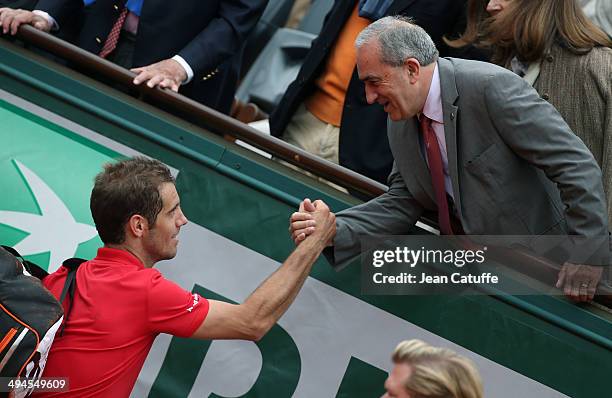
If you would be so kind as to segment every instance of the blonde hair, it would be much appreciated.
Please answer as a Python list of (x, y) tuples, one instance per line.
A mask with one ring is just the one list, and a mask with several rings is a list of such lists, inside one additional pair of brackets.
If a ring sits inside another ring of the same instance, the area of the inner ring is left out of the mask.
[(583, 54), (598, 46), (608, 47), (612, 46), (612, 40), (599, 28), (586, 17), (575, 0), (514, 0), (508, 3), (505, 10), (493, 17), (489, 17), (485, 10), (488, 0), (469, 0), (468, 5), (466, 30), (462, 36), (455, 40), (443, 39), (450, 47), (459, 47), (471, 44), (483, 48), (491, 48), (493, 52), (492, 61), (505, 66), (515, 55), (525, 62), (533, 62), (540, 59), (547, 50), (556, 42), (577, 54)]
[(472, 362), (449, 349), (432, 346), (420, 340), (414, 339), (400, 342), (392, 354), (392, 361), (397, 364), (402, 363), (408, 364), (412, 371), (404, 385), (408, 392), (416, 398), (483, 398), (482, 383), (478, 372)]

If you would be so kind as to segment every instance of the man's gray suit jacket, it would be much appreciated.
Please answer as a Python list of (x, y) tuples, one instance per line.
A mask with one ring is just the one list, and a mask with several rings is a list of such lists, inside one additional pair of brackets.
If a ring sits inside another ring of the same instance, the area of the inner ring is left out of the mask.
[[(449, 168), (456, 208), (465, 233), (473, 235), (574, 235), (590, 237), (608, 236), (607, 215), (600, 170), (592, 155), (580, 139), (573, 133), (553, 106), (541, 99), (537, 92), (518, 76), (507, 70), (488, 63), (440, 57), (438, 64)], [(388, 181), (388, 192), (368, 202), (337, 214), (337, 229), (332, 256), (326, 253), (334, 265), (340, 267), (360, 253), (360, 236), (408, 234), (424, 210), (438, 211), (427, 165), (421, 150), (417, 119), (388, 123), (388, 135), (395, 162)]]

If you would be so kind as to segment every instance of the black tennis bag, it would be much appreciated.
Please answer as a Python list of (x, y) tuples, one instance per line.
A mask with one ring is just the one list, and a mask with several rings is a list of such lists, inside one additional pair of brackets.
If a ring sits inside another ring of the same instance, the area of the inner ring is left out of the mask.
[[(21, 261), (17, 258), (18, 254), (13, 249), (0, 247), (0, 377), (22, 377), (35, 378), (40, 377), (39, 361), (41, 356), (39, 349), (41, 342), (53, 326), (50, 335), (59, 327), (58, 322), (63, 315), (63, 310), (61, 305), (55, 298), (42, 284), (39, 278), (46, 275), (46, 271), (27, 261)], [(24, 266), (28, 273), (36, 276), (29, 276), (23, 273)]]

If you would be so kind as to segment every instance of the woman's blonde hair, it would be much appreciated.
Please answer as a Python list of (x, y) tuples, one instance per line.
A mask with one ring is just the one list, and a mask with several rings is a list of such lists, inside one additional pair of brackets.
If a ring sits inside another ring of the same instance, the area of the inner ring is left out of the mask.
[(556, 42), (576, 54), (584, 54), (597, 46), (612, 47), (612, 41), (603, 30), (599, 28), (586, 17), (575, 0), (511, 0), (503, 11), (491, 18), (485, 10), (488, 0), (469, 0), (468, 5), (466, 30), (457, 40), (444, 39), (447, 44), (453, 47), (460, 47), (472, 44), (478, 47), (492, 49), (492, 62), (504, 65), (514, 56), (525, 62), (532, 62), (542, 58), (543, 54)]
[(471, 361), (448, 349), (431, 346), (419, 340), (414, 339), (401, 342), (396, 348), (392, 357), (394, 364), (405, 363), (409, 365), (412, 371), (404, 385), (408, 392), (415, 398), (483, 398), (482, 382), (477, 370)]

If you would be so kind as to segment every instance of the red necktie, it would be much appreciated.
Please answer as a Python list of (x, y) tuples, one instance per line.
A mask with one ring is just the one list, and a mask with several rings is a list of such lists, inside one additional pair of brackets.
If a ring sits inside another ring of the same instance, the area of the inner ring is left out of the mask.
[(125, 21), (126, 17), (128, 13), (128, 9), (125, 7), (118, 17), (109, 34), (104, 44), (102, 49), (99, 54), (100, 57), (105, 58), (115, 49), (121, 32), (122, 27)]
[(441, 233), (447, 235), (452, 235), (453, 233), (451, 226), (449, 209), (446, 197), (446, 193), (441, 152), (436, 135), (431, 125), (431, 120), (422, 113), (420, 120), (421, 133), (425, 144), (430, 173), (438, 207), (438, 220)]

